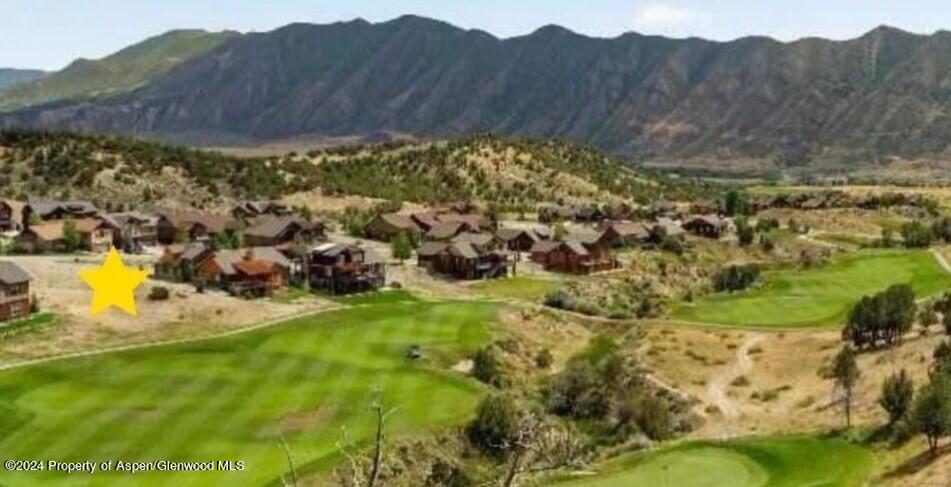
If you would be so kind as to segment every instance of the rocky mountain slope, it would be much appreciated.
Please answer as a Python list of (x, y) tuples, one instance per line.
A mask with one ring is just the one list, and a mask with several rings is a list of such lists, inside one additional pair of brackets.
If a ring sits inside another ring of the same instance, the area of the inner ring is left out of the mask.
[(143, 134), (202, 144), (252, 143), (311, 134), (327, 136), (363, 135), (387, 131), (436, 138), (486, 131), (579, 141), (636, 160), (713, 163), (750, 160), (789, 167), (830, 160), (848, 163), (874, 161), (895, 155), (910, 157), (945, 154), (951, 137), (951, 32), (921, 36), (882, 26), (857, 39), (841, 42), (810, 38), (787, 44), (756, 36), (723, 43), (692, 38), (681, 40), (630, 33), (611, 39), (586, 37), (552, 25), (528, 35), (506, 39), (414, 16), (375, 24), (359, 21), (323, 25), (295, 24), (270, 32), (236, 36), (153, 79), (133, 92), (90, 101), (27, 108), (0, 116), (0, 126), (30, 126)]
[(53, 102), (108, 96), (129, 91), (142, 85), (154, 78), (169, 71), (172, 67), (209, 51), (236, 34), (227, 32), (214, 33), (198, 30), (176, 30), (145, 40), (99, 60), (78, 59), (62, 70), (26, 83), (21, 83), (0, 94), (0, 109), (10, 109)]

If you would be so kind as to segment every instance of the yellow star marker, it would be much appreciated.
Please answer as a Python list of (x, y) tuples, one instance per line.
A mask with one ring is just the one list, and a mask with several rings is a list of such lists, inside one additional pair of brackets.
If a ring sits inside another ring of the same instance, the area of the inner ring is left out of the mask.
[(90, 308), (91, 315), (96, 315), (110, 306), (115, 306), (134, 316), (137, 315), (133, 291), (148, 275), (147, 271), (126, 267), (114, 247), (111, 247), (101, 267), (86, 268), (79, 270), (79, 275), (83, 281), (93, 289), (94, 293)]

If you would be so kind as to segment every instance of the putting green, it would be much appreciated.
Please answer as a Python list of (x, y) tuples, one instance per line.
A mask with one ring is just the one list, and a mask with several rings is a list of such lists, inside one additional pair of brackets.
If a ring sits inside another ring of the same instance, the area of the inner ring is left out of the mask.
[(763, 286), (732, 294), (722, 293), (706, 296), (693, 303), (681, 303), (675, 306), (671, 315), (674, 319), (714, 324), (759, 327), (798, 327), (832, 325), (840, 325), (848, 311), (860, 297), (883, 290), (892, 284), (909, 283), (919, 297), (931, 295), (951, 288), (951, 277), (927, 250), (910, 251), (869, 251), (845, 256), (819, 268), (768, 271), (762, 274)]
[(722, 443), (693, 443), (666, 450), (636, 455), (609, 466), (603, 475), (564, 483), (565, 487), (761, 487), (798, 487), (805, 486), (848, 487), (862, 485), (871, 469), (872, 456), (869, 451), (843, 441), (810, 437), (790, 437), (738, 440)]
[[(229, 460), (246, 462), (241, 472), (170, 472), (74, 474), (0, 471), (0, 485), (146, 485), (260, 485), (275, 481), (287, 468), (278, 440), (283, 435), (289, 444), (298, 470), (323, 472), (340, 459), (337, 444), (344, 428), (351, 439), (364, 442), (374, 429), (370, 403), (377, 390), (388, 408), (397, 408), (388, 423), (390, 435), (408, 434), (466, 419), (484, 393), (482, 387), (465, 377), (446, 372), (450, 365), (491, 338), (486, 325), (494, 321), (495, 306), (486, 303), (428, 302), (397, 299), (395, 295), (381, 296), (379, 304), (363, 297), (360, 306), (293, 321), (265, 330), (222, 339), (48, 363), (0, 373), (0, 451), (5, 459), (73, 461), (197, 461)], [(424, 359), (413, 362), (404, 356), (413, 343), (420, 345)]]

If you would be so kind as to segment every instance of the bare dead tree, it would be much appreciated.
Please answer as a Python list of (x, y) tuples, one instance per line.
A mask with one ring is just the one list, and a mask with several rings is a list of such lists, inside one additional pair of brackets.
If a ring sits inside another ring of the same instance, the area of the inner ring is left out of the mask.
[(342, 427), (341, 440), (337, 442), (337, 448), (348, 460), (348, 471), (340, 474), (342, 485), (346, 487), (375, 487), (379, 481), (385, 454), (385, 425), (390, 416), (396, 412), (396, 408), (387, 410), (381, 399), (376, 399), (371, 407), (376, 417), (376, 429), (374, 437), (373, 455), (367, 456), (364, 452), (356, 450), (349, 439), (346, 429)]
[(491, 483), (505, 487), (517, 487), (521, 475), (535, 475), (565, 468), (575, 468), (583, 466), (586, 450), (582, 444), (568, 427), (547, 420), (542, 413), (532, 412), (525, 415), (521, 420), (513, 438), (508, 446), (511, 455), (505, 471), (500, 480)]

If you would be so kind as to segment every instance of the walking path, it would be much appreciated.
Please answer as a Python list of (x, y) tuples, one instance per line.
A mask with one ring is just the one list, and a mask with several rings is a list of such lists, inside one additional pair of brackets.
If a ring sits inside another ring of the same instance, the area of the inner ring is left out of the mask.
[(753, 370), (755, 365), (750, 355), (750, 350), (765, 337), (760, 334), (749, 334), (736, 352), (736, 364), (727, 370), (712, 377), (708, 382), (706, 390), (707, 401), (719, 409), (724, 419), (723, 426), (723, 437), (728, 438), (737, 434), (733, 422), (740, 416), (740, 411), (728, 394), (728, 388), (733, 381), (742, 376), (748, 376)]

